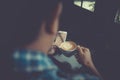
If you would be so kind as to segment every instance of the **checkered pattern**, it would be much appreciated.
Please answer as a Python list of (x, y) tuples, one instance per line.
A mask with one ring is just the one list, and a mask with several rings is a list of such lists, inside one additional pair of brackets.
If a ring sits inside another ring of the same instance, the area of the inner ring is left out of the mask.
[(47, 55), (39, 51), (23, 50), (16, 50), (13, 55), (14, 66), (14, 70), (17, 72), (21, 72), (29, 74), (31, 73), (38, 72), (41, 74), (37, 76), (30, 76), (32, 77), (28, 80), (100, 80), (96, 77), (82, 74), (74, 76), (68, 76), (64, 74), (65, 75), (63, 79), (62, 75), (61, 77), (58, 75), (58, 71), (60, 73), (61, 71), (61, 75), (62, 74), (64, 73), (57, 68), (57, 67)]

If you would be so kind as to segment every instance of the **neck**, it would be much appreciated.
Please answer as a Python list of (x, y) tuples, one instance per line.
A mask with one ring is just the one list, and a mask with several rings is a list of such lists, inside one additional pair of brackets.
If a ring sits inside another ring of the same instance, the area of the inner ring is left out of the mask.
[(37, 40), (30, 44), (31, 45), (26, 46), (27, 49), (34, 50), (41, 51), (46, 54), (48, 54), (48, 51), (51, 46), (53, 41), (49, 39), (52, 39), (48, 36), (43, 36), (42, 38), (38, 38)]

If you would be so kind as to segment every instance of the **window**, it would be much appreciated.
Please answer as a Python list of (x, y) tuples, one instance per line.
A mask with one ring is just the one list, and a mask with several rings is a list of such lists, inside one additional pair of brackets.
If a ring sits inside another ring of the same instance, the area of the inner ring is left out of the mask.
[(95, 8), (94, 10), (95, 4), (95, 0), (74, 0), (74, 5), (81, 7), (88, 10), (92, 12), (94, 12)]
[(120, 9), (118, 9), (115, 17), (115, 23), (119, 23), (120, 25)]

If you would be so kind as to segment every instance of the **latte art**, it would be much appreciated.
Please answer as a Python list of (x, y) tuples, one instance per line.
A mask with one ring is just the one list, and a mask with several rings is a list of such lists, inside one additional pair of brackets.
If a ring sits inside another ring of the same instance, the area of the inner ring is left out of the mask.
[(70, 51), (75, 49), (76, 48), (76, 44), (71, 41), (65, 41), (67, 42), (63, 42), (60, 46), (60, 48), (66, 51)]

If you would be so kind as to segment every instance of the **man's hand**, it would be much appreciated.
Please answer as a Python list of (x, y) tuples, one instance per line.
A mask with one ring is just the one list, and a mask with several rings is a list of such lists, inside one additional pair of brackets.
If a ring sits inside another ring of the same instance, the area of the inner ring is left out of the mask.
[(102, 77), (98, 71), (93, 63), (90, 51), (88, 48), (78, 46), (77, 50), (78, 48), (78, 54), (75, 55), (76, 58), (78, 62), (79, 62), (89, 68), (95, 75), (100, 77), (102, 80)]
[(87, 48), (78, 46), (77, 50), (78, 50), (79, 53), (76, 55), (75, 55), (77, 59), (79, 62), (87, 67), (89, 67), (93, 65), (93, 62), (91, 56), (90, 50)]

